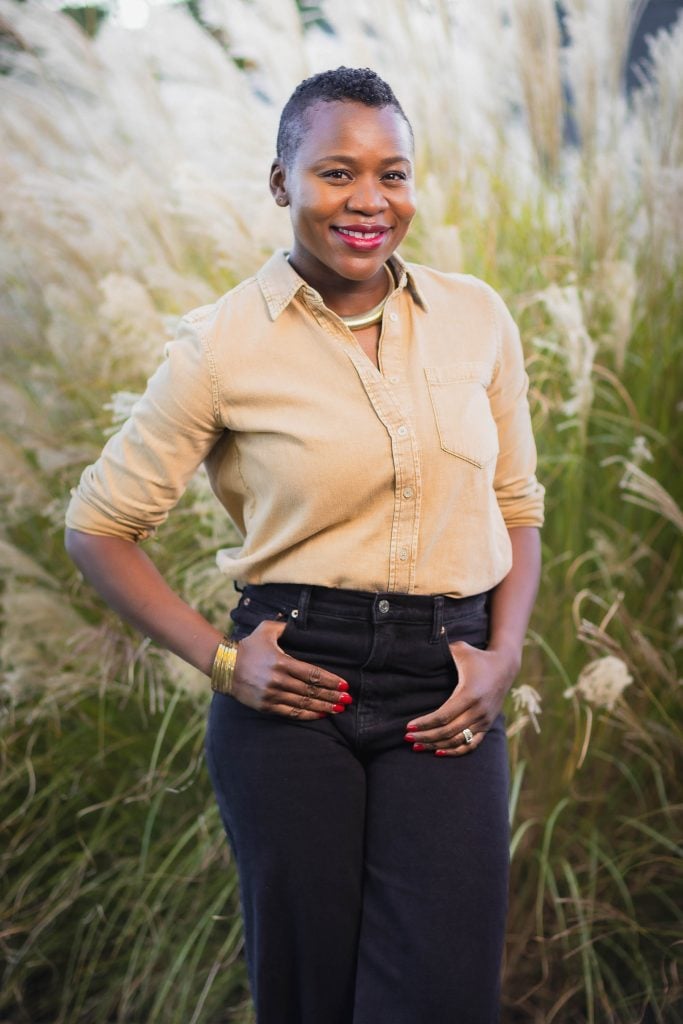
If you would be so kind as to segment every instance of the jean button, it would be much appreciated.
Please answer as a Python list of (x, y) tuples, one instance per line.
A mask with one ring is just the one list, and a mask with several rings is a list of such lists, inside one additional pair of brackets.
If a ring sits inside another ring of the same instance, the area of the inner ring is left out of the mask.
[(385, 614), (389, 611), (390, 605), (386, 599), (381, 599), (378, 605), (379, 613)]

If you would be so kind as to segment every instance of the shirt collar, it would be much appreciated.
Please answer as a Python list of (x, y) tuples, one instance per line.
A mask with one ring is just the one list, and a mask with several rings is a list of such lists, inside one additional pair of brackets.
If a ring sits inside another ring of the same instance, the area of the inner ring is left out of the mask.
[[(257, 273), (256, 277), (268, 307), (272, 321), (278, 317), (300, 291), (310, 300), (317, 304), (321, 304), (322, 300), (318, 292), (314, 289), (296, 272), (287, 259), (288, 250), (278, 249)], [(399, 254), (395, 252), (388, 260), (395, 272), (399, 290), (407, 287), (414, 300), (428, 313), (428, 305), (418, 286), (413, 273)]]

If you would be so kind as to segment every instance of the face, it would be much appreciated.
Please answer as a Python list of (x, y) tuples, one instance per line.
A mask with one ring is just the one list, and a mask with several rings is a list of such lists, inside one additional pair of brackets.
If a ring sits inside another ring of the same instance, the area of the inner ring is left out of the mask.
[(294, 235), (294, 244), (290, 254), (291, 262), (306, 280), (323, 292), (379, 280), (386, 287), (382, 265), (404, 238), (415, 211), (412, 142), (409, 129), (403, 117), (391, 107), (375, 108), (354, 102), (320, 102), (306, 112), (306, 132), (290, 167), (274, 162), (271, 174), (271, 191), (280, 205), (289, 205)]

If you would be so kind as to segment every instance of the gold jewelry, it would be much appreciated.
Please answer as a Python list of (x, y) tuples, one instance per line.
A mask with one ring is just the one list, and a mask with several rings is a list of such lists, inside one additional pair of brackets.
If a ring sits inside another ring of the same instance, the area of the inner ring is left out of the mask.
[(381, 320), (384, 308), (389, 297), (393, 291), (395, 286), (394, 277), (389, 267), (386, 263), (383, 265), (390, 281), (389, 289), (381, 301), (374, 307), (366, 313), (349, 316), (340, 316), (341, 321), (352, 331), (360, 330), (366, 327), (373, 325)]
[(232, 694), (234, 679), (233, 679), (238, 647), (238, 643), (225, 635), (218, 646), (211, 671), (211, 689), (215, 692), (228, 695)]
[(462, 730), (465, 743), (469, 745), (473, 741), (474, 735), (468, 727)]

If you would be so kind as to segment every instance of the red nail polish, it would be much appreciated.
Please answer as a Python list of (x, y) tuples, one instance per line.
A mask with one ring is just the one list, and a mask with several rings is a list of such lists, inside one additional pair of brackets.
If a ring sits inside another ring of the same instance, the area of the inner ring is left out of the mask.
[(345, 705), (351, 704), (354, 701), (351, 695), (345, 692), (338, 697), (338, 702)]
[(438, 749), (436, 750), (435, 751), (435, 756), (446, 756), (447, 753), (448, 752), (442, 749)]
[(416, 752), (420, 752), (425, 750), (426, 749), (424, 744), (417, 742), (418, 743), (414, 743), (412, 749)]
[(405, 737), (404, 735), (404, 740), (407, 742), (412, 742), (416, 739), (414, 735), (410, 733), (406, 733)]
[(408, 724), (406, 728), (408, 733), (418, 728), (418, 723), (412, 722)]
[(341, 703), (336, 703), (338, 704), (333, 705), (332, 710), (333, 712), (337, 713), (341, 712), (345, 710), (345, 705)]
[(349, 689), (349, 684), (345, 681), (341, 680), (343, 681), (340, 681), (337, 688), (340, 690), (344, 691), (348, 691)]

